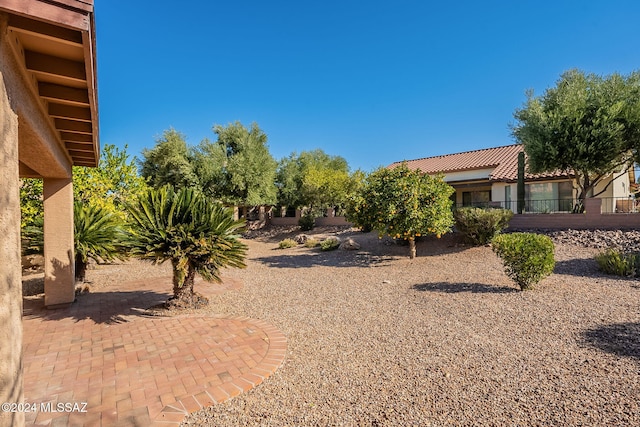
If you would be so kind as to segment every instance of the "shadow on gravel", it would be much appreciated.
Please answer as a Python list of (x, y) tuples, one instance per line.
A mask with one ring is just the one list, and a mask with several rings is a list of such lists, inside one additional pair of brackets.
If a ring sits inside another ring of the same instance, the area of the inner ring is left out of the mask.
[(583, 344), (623, 357), (628, 357), (636, 359), (640, 359), (640, 323), (634, 322), (632, 323), (623, 323), (604, 325), (584, 331), (582, 334)]
[(262, 263), (270, 267), (279, 268), (309, 268), (317, 266), (336, 267), (360, 267), (364, 268), (380, 266), (384, 265), (397, 258), (389, 256), (379, 256), (361, 252), (355, 253), (347, 253), (340, 250), (329, 252), (322, 252), (300, 253), (292, 255), (280, 255), (256, 258), (253, 261)]
[(595, 259), (582, 259), (579, 258), (556, 262), (554, 273), (559, 274), (571, 275), (580, 277), (589, 276), (601, 276), (602, 274), (599, 270)]
[(423, 292), (461, 293), (494, 293), (498, 294), (520, 292), (517, 288), (496, 286), (478, 283), (453, 283), (443, 282), (441, 283), (431, 283), (414, 285), (413, 289)]

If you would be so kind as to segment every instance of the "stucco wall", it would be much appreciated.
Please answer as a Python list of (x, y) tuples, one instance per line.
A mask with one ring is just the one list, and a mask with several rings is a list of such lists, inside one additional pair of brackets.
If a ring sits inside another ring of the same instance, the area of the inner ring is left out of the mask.
[[(3, 66), (6, 62), (5, 23), (0, 15), (0, 261), (0, 403), (9, 402), (21, 402), (23, 398), (22, 353), (22, 294), (20, 250), (20, 223), (18, 145), (18, 118), (11, 105), (11, 96), (10, 87), (7, 83), (7, 74)], [(0, 411), (0, 427), (24, 425), (23, 414)]]
[(562, 213), (548, 214), (530, 214), (514, 215), (509, 224), (509, 229), (614, 229), (636, 229), (640, 228), (640, 213), (630, 214), (601, 214), (601, 199), (587, 199), (585, 202), (585, 213), (581, 214)]

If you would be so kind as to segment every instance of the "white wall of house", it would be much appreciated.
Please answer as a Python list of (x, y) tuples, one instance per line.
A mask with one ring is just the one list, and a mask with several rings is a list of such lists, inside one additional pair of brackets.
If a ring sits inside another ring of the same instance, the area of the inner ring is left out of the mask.
[(495, 168), (485, 168), (487, 169), (482, 169), (463, 171), (452, 172), (448, 172), (444, 174), (444, 181), (447, 182), (465, 181), (489, 179), (491, 174)]

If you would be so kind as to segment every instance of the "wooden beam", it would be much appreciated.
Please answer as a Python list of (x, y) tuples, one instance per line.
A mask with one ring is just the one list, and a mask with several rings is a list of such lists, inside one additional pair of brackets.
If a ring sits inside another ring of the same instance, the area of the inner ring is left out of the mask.
[(81, 143), (67, 142), (66, 141), (65, 146), (67, 150), (82, 151), (94, 153), (94, 149), (93, 144)]
[(57, 101), (65, 104), (76, 105), (89, 105), (89, 99), (87, 91), (82, 89), (65, 86), (49, 83), (39, 82), (38, 87), (39, 93), (42, 98), (53, 101)]
[(18, 32), (35, 35), (51, 40), (73, 46), (82, 47), (82, 33), (79, 31), (57, 26), (40, 21), (38, 21), (17, 15), (10, 15), (8, 24), (11, 29)]
[(80, 121), (55, 118), (54, 123), (56, 128), (61, 131), (79, 133), (88, 134), (92, 134), (92, 127), (91, 123), (84, 121)]
[(89, 143), (94, 141), (92, 135), (82, 134), (78, 133), (60, 132), (61, 138), (63, 141), (68, 142), (66, 141), (73, 142), (85, 142)]
[(32, 51), (25, 50), (25, 61), (27, 69), (34, 72), (38, 72), (56, 76), (60, 76), (75, 80), (86, 82), (86, 77), (85, 66), (83, 62), (73, 61)]
[(0, 4), (0, 10), (16, 13), (25, 16), (27, 16), (54, 24), (83, 31), (88, 31), (89, 27), (89, 16), (93, 11), (93, 6), (85, 3), (76, 1), (64, 3), (44, 0), (3, 0)]
[(92, 153), (82, 151), (70, 150), (69, 149), (69, 153), (73, 159), (95, 160), (95, 155)]
[(50, 116), (54, 118), (73, 119), (83, 121), (91, 122), (92, 118), (90, 109), (81, 107), (65, 105), (53, 103), (49, 103), (48, 111)]

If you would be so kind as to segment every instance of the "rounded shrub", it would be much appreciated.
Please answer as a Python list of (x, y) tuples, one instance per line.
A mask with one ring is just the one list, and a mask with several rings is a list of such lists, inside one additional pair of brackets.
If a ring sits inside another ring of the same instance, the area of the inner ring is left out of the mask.
[(624, 253), (615, 249), (608, 249), (597, 255), (595, 258), (600, 270), (608, 274), (616, 275), (626, 277), (638, 277), (639, 275), (638, 269), (640, 269), (640, 253)]
[(313, 229), (315, 225), (315, 218), (311, 213), (307, 213), (300, 217), (300, 218), (298, 223), (302, 231), (309, 231)]
[(307, 248), (314, 248), (320, 246), (320, 241), (314, 238), (308, 238), (304, 244), (304, 246)]
[(320, 245), (322, 251), (329, 251), (337, 249), (339, 247), (340, 243), (339, 239), (335, 237), (329, 237), (321, 242)]
[(487, 208), (487, 209), (471, 207), (463, 207), (454, 212), (455, 225), (458, 232), (462, 233), (466, 241), (474, 245), (484, 245), (490, 243), (492, 239), (508, 226), (509, 222), (513, 216), (513, 212), (507, 209), (495, 208)]
[(512, 233), (498, 235), (492, 241), (492, 249), (502, 260), (504, 265), (506, 274), (523, 290), (530, 288), (552, 273), (555, 265), (554, 252), (554, 246), (552, 240), (547, 236), (530, 233)]
[(289, 238), (287, 239), (285, 239), (279, 242), (278, 247), (279, 249), (283, 249), (295, 247), (299, 244), (294, 240)]

